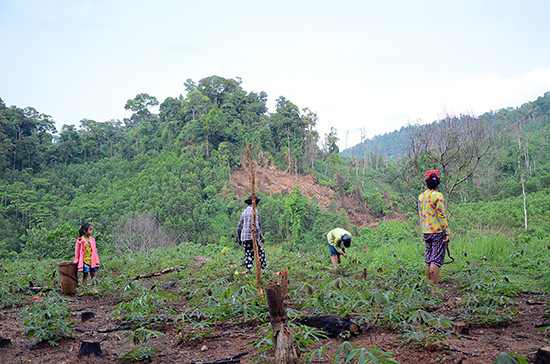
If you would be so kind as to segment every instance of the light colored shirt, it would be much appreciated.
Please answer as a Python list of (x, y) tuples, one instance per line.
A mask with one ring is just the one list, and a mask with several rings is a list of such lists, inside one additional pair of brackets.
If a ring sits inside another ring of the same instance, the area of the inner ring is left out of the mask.
[(431, 233), (446, 232), (449, 236), (448, 224), (445, 213), (445, 207), (443, 195), (436, 190), (427, 189), (418, 198), (418, 207), (422, 220), (423, 233)]
[(336, 228), (332, 230), (327, 234), (327, 240), (329, 244), (335, 248), (338, 253), (343, 254), (344, 252), (341, 247), (342, 241), (342, 237), (345, 235), (349, 235), (351, 238), (351, 234), (347, 231), (341, 228)]
[[(252, 206), (247, 206), (243, 212), (241, 213), (240, 220), (238, 225), (237, 234), (241, 242), (252, 240)], [(260, 222), (258, 210), (256, 209), (255, 213), (256, 223), (256, 235), (258, 240), (263, 240), (263, 235)]]

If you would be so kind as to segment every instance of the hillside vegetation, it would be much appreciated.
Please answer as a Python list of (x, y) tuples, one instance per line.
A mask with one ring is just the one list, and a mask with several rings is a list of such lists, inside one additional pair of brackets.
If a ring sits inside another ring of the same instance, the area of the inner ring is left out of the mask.
[[(117, 246), (118, 231), (130, 232), (136, 221), (147, 221), (148, 231), (140, 234), (157, 236), (156, 242), (167, 245), (188, 241), (204, 244), (230, 240), (242, 206), (231, 186), (231, 173), (249, 168), (243, 162), (246, 141), (250, 144), (254, 160), (258, 166), (281, 170), (298, 178), (309, 174), (315, 183), (333, 190), (330, 202), (321, 208), (312, 196), (302, 200), (303, 191), (292, 191), (295, 186), (257, 191), (264, 200), (259, 209), (267, 218), (264, 224), (273, 244), (300, 242), (310, 244), (336, 224), (359, 233), (362, 228), (395, 218), (397, 214), (415, 214), (415, 197), (421, 190), (421, 168), (445, 169), (434, 159), (411, 155), (412, 142), (428, 128), (433, 133), (449, 124), (453, 129), (446, 134), (458, 133), (465, 122), (463, 116), (452, 116), (429, 125), (405, 127), (398, 131), (366, 141), (340, 155), (337, 145), (336, 128), (321, 138), (315, 130), (316, 114), (306, 108), (300, 108), (282, 96), (278, 98), (275, 112), (269, 113), (266, 107), (267, 94), (243, 91), (239, 81), (212, 76), (198, 81), (187, 80), (185, 96), (169, 97), (160, 104), (152, 95), (140, 94), (126, 103), (125, 108), (133, 112), (129, 119), (103, 122), (82, 119), (79, 126), (65, 125), (58, 133), (52, 119), (31, 107), (21, 108), (0, 103), (0, 166), (2, 173), (0, 188), (0, 256), (34, 255), (33, 249), (46, 245), (43, 252), (54, 256), (72, 245), (75, 230), (82, 221), (93, 222), (103, 247)], [(483, 208), (507, 215), (503, 217), (457, 215), (456, 220), (473, 219), (490, 229), (515, 228), (523, 225), (521, 199), (525, 191), (529, 226), (546, 226), (544, 197), (550, 184), (549, 126), (550, 92), (521, 106), (487, 113), (468, 121), (487, 127), (492, 145), (474, 169), (452, 170), (456, 160), (446, 161), (447, 172), (442, 171), (443, 188), (454, 179), (465, 179), (446, 195), (453, 215), (468, 210), (462, 204), (482, 203)], [(448, 143), (469, 148), (469, 140), (449, 139)], [(147, 239), (134, 231), (136, 243)], [(156, 104), (160, 107), (158, 115), (149, 111)], [(400, 147), (400, 152), (387, 153)], [(49, 244), (58, 244), (50, 250)]]
[[(264, 272), (264, 280), (274, 279), (272, 273), (289, 269), (290, 321), (309, 315), (326, 314), (353, 319), (364, 331), (356, 337), (325, 338), (323, 333), (294, 321), (293, 331), (305, 361), (324, 360), (335, 363), (344, 358), (357, 362), (423, 362), (447, 360), (464, 363), (492, 362), (503, 352), (502, 360), (531, 358), (536, 348), (548, 342), (548, 311), (550, 228), (550, 92), (519, 107), (488, 112), (480, 116), (450, 115), (426, 125), (414, 125), (368, 140), (340, 154), (336, 129), (321, 137), (315, 129), (317, 115), (279, 96), (274, 112), (267, 112), (265, 93), (244, 91), (239, 81), (213, 76), (197, 81), (187, 80), (185, 94), (162, 101), (142, 92), (124, 105), (133, 114), (129, 119), (104, 121), (82, 119), (79, 126), (65, 125), (57, 132), (52, 119), (31, 107), (6, 106), (0, 99), (0, 303), (5, 324), (0, 323), (0, 339), (9, 337), (13, 344), (5, 354), (33, 360), (30, 339), (62, 346), (64, 350), (40, 352), (56, 363), (75, 357), (66, 338), (86, 336), (76, 333), (71, 315), (91, 307), (102, 312), (98, 323), (123, 327), (124, 340), (105, 335), (106, 363), (115, 358), (187, 362), (204, 358), (199, 344), (216, 343), (212, 359), (228, 358), (227, 347), (252, 351), (244, 362), (266, 359), (274, 349), (268, 332), (260, 328), (267, 322), (266, 303), (249, 275), (234, 275), (241, 270), (242, 250), (233, 240), (244, 199), (250, 192), (246, 145), (250, 146), (257, 180), (256, 190), (270, 268)], [(433, 291), (424, 277), (423, 248), (415, 198), (423, 189), (424, 170), (439, 169), (452, 233), (451, 251), (456, 261), (442, 269), (442, 286)], [(101, 261), (97, 295), (86, 295), (70, 302), (51, 289), (51, 277), (58, 261), (72, 260), (80, 223), (92, 222)], [(336, 226), (352, 232), (351, 261), (346, 261), (338, 271), (332, 271), (324, 236)], [(174, 267), (173, 274), (147, 280), (132, 280), (136, 275)], [(460, 322), (472, 330), (469, 338), (458, 335), (454, 331)], [(29, 301), (36, 285), (43, 296)], [(195, 356), (182, 357), (181, 347)], [(234, 336), (218, 341), (228, 331)]]

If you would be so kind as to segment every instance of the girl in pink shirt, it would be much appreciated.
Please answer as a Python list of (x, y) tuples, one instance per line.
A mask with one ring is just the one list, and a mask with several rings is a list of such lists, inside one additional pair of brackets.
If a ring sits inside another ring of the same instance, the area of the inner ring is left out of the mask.
[[(78, 265), (78, 271), (83, 272), (82, 285), (85, 290), (87, 284), (88, 272), (90, 275), (93, 282), (95, 278), (95, 273), (99, 268), (99, 260), (95, 240), (92, 236), (93, 230), (92, 224), (87, 223), (83, 223), (79, 231), (80, 237), (76, 240), (75, 249), (75, 256), (74, 263)], [(97, 293), (96, 289), (91, 293)], [(80, 293), (80, 295), (84, 294), (84, 291)]]

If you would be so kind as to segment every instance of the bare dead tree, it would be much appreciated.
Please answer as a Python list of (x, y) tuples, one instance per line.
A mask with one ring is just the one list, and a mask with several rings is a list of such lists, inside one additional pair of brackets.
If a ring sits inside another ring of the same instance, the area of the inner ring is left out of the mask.
[(368, 140), (366, 137), (366, 132), (364, 128), (361, 131), (361, 136), (362, 142), (364, 139), (364, 143), (362, 143), (363, 152), (363, 162), (362, 179), (362, 183), (361, 187), (364, 188), (365, 174), (367, 168), (368, 158)]
[(479, 166), (481, 161), (491, 156), (493, 141), (493, 133), (488, 123), (470, 114), (463, 114), (459, 116), (452, 116), (447, 114), (440, 122), (419, 126), (411, 133), (406, 147), (407, 155), (407, 160), (403, 170), (404, 178), (411, 189), (418, 191), (416, 187), (424, 183), (424, 171), (433, 168), (438, 169), (442, 178), (445, 194), (448, 200), (458, 186), (473, 176)]
[(147, 212), (142, 214), (130, 216), (122, 219), (116, 223), (114, 230), (113, 238), (114, 248), (117, 253), (124, 253), (129, 251), (136, 253), (148, 253), (153, 247), (169, 247), (174, 245), (182, 236), (177, 236), (163, 228), (156, 218), (150, 213)]
[[(350, 133), (349, 129), (346, 129), (345, 134), (345, 150), (349, 149), (348, 148), (348, 143), (349, 131)], [(353, 154), (352, 157), (353, 159)]]
[(526, 173), (530, 176), (528, 177), (532, 177), (532, 169), (530, 164), (529, 151), (529, 140), (530, 139), (526, 138), (524, 144), (523, 153), (524, 151), (524, 157), (525, 167)]
[(518, 173), (520, 173), (520, 180), (522, 188), (523, 199), (524, 221), (524, 229), (527, 230), (528, 226), (527, 216), (526, 199), (527, 199), (525, 189), (525, 178), (524, 180), (525, 173), (523, 173), (521, 166), (521, 157), (523, 152), (525, 163), (525, 172), (529, 173), (529, 165), (527, 147), (527, 142), (523, 143), (521, 139), (520, 133), (518, 130), (518, 155), (517, 159), (518, 167)]
[(363, 128), (361, 129), (360, 130), (360, 146), (357, 153), (357, 158), (355, 162), (356, 174), (356, 189), (360, 190), (359, 189), (359, 168), (361, 157), (361, 151), (365, 146), (364, 147), (365, 139), (365, 129)]

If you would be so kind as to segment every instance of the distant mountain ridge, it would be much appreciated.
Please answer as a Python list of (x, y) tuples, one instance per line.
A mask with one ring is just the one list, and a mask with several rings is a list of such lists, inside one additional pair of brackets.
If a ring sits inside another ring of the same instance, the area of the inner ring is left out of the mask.
[[(502, 130), (516, 130), (521, 127), (550, 114), (550, 92), (545, 92), (543, 96), (538, 97), (535, 101), (528, 102), (516, 108), (510, 107), (501, 109), (497, 111), (490, 111), (479, 116), (479, 119), (489, 119)], [(391, 159), (395, 159), (404, 153), (408, 137), (417, 128), (422, 125), (417, 124), (413, 124), (404, 126), (397, 130), (373, 137), (342, 151), (341, 154), (345, 156), (357, 158), (362, 158), (365, 154), (372, 153), (382, 154)], [(438, 120), (431, 123), (433, 124), (441, 122)]]

